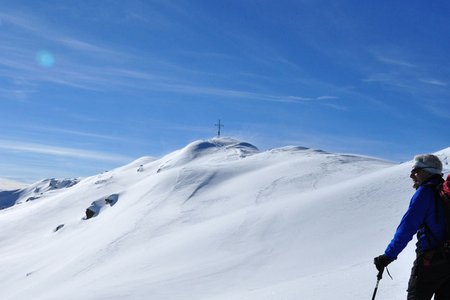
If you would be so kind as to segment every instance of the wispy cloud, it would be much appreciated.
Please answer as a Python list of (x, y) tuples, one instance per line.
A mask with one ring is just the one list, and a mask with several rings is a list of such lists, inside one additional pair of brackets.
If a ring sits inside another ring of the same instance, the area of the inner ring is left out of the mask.
[(63, 36), (59, 36), (54, 39), (54, 41), (64, 45), (74, 50), (89, 52), (91, 55), (94, 54), (113, 56), (128, 56), (128, 54), (123, 53), (112, 50), (108, 48), (99, 46), (92, 43), (88, 43), (88, 42), (77, 39), (67, 37)]
[(15, 95), (10, 92), (16, 90), (27, 92), (32, 92), (38, 84), (44, 82), (86, 90), (100, 91), (109, 90), (115, 90), (124, 88), (132, 88), (145, 89), (152, 86), (155, 82), (167, 80), (166, 78), (155, 74), (137, 70), (118, 67), (93, 66), (86, 64), (71, 61), (62, 57), (55, 67), (50, 70), (46, 70), (40, 67), (30, 59), (30, 54), (25, 52), (15, 57), (4, 57), (0, 58), (0, 66), (4, 66), (0, 70), (0, 76), (9, 79), (11, 84), (9, 89), (3, 88), (0, 91), (4, 94), (9, 91), (9, 95)]
[(0, 12), (0, 18), (4, 25), (11, 25), (16, 28), (24, 31), (33, 36), (62, 45), (73, 50), (90, 52), (92, 54), (113, 56), (124, 56), (124, 53), (118, 52), (105, 47), (101, 46), (85, 41), (59, 33), (57, 29), (48, 26), (40, 20), (31, 15), (26, 15), (14, 13), (4, 13)]
[(41, 130), (45, 132), (49, 132), (58, 133), (76, 136), (89, 137), (99, 139), (109, 140), (120, 141), (125, 141), (125, 139), (120, 137), (107, 135), (99, 134), (90, 132), (86, 132), (75, 130), (66, 129), (50, 127), (40, 126), (36, 126), (31, 129), (36, 130)]
[[(368, 83), (379, 83), (393, 88), (397, 88), (399, 91), (408, 92), (408, 93), (414, 91), (417, 93), (421, 92), (432, 91), (433, 87), (446, 87), (447, 83), (439, 80), (433, 79), (424, 79), (420, 78), (422, 72), (407, 72), (394, 71), (390, 72), (371, 74), (361, 81)], [(428, 87), (418, 85), (419, 82), (429, 85)]]
[(405, 60), (400, 59), (396, 58), (387, 57), (383, 56), (378, 56), (377, 59), (381, 62), (390, 65), (412, 68), (416, 66), (415, 65)]
[(409, 88), (409, 84), (405, 84), (405, 80), (402, 78), (400, 74), (394, 72), (390, 72), (388, 73), (378, 73), (372, 74), (368, 76), (362, 80), (363, 82), (372, 83), (380, 83), (398, 87), (405, 88)]
[(218, 88), (214, 88), (208, 87), (191, 85), (173, 84), (167, 84), (163, 85), (167, 90), (176, 92), (185, 93), (216, 96), (222, 97), (241, 98), (254, 100), (275, 102), (288, 103), (302, 103), (314, 101), (328, 100), (332, 99), (336, 99), (339, 97), (331, 96), (325, 96), (309, 97), (286, 95), (275, 95), (260, 93), (238, 90)]
[(428, 105), (424, 106), (424, 108), (434, 115), (439, 117), (440, 118), (446, 119), (450, 120), (450, 110), (447, 103), (444, 104), (430, 105)]
[(22, 29), (25, 30), (36, 33), (40, 33), (40, 30), (32, 20), (32, 18), (23, 16), (17, 14), (2, 12), (0, 12), (0, 15), (1, 25), (5, 25), (9, 24)]
[[(86, 41), (62, 34), (53, 28), (50, 29), (46, 23), (32, 16), (13, 14), (0, 13), (0, 17), (4, 22), (41, 39), (45, 39), (72, 50), (76, 54), (80, 52), (88, 57), (84, 61), (72, 56), (71, 52), (59, 54), (59, 57), (55, 56), (57, 64), (50, 70), (46, 70), (29, 60), (33, 54), (32, 50), (24, 48), (5, 45), (0, 47), (9, 47), (14, 52), (4, 51), (9, 54), (0, 59), (0, 65), (6, 67), (0, 70), (0, 75), (11, 80), (14, 84), (10, 85), (11, 90), (21, 91), (20, 96), (25, 97), (35, 89), (29, 85), (45, 82), (74, 88), (94, 91), (119, 90), (126, 88), (157, 91), (246, 99), (257, 101), (266, 101), (282, 103), (303, 103), (334, 100), (337, 96), (321, 95), (314, 96), (292, 95), (274, 95), (241, 90), (228, 89), (220, 87), (204, 87), (201, 83), (181, 84), (183, 77), (193, 72), (178, 65), (162, 65), (167, 64), (158, 60), (150, 64), (157, 64), (167, 72), (167, 67), (172, 70), (170, 77), (163, 76), (161, 72), (135, 69), (128, 67), (121, 67), (119, 56), (127, 56), (128, 54), (115, 51), (105, 46)], [(292, 65), (289, 61), (274, 54), (274, 49), (263, 57), (277, 57), (276, 64), (280, 63)], [(231, 56), (218, 53), (212, 53), (214, 59), (230, 59)], [(19, 96), (19, 94), (0, 91), (4, 95), (11, 97)], [(137, 63), (140, 59), (136, 57), (128, 57)], [(117, 63), (98, 64), (103, 61), (112, 61)], [(91, 64), (91, 59), (95, 59), (96, 64)], [(292, 68), (298, 68), (294, 64)], [(261, 58), (262, 62), (267, 60)]]
[(0, 140), (0, 149), (7, 151), (21, 152), (30, 153), (36, 153), (55, 156), (68, 157), (72, 157), (93, 160), (116, 162), (126, 162), (132, 160), (132, 158), (125, 156), (106, 152), (92, 151), (81, 149), (76, 148), (60, 147), (42, 144), (34, 143), (28, 143), (20, 142), (9, 140)]
[[(393, 90), (404, 95), (403, 99), (409, 99), (410, 101), (414, 101), (425, 110), (437, 117), (448, 119), (449, 115), (446, 102), (444, 105), (441, 103), (442, 99), (448, 99), (450, 95), (447, 89), (448, 83), (444, 81), (434, 78), (438, 76), (429, 73), (429, 66), (422, 66), (417, 64), (415, 68), (406, 69), (403, 67), (393, 66), (392, 71), (383, 73), (378, 73), (370, 75), (366, 78), (362, 82), (371, 83), (377, 83), (379, 86), (387, 91)], [(402, 114), (398, 114), (399, 118)]]
[(433, 79), (420, 79), (418, 80), (424, 83), (436, 86), (445, 87), (448, 85), (447, 83), (439, 80)]
[[(435, 75), (429, 72), (433, 70), (435, 66), (429, 64), (429, 60), (417, 54), (404, 49), (379, 49), (371, 51), (375, 59), (379, 62), (383, 63), (383, 65), (374, 67), (375, 70), (384, 70), (381, 72), (374, 72), (366, 77), (363, 81), (366, 82), (376, 82), (400, 88), (407, 89), (406, 91), (416, 90), (420, 89), (417, 85), (418, 82), (424, 83), (436, 87), (447, 87), (447, 82), (437, 79)], [(414, 63), (409, 61), (414, 57)]]
[[(152, 80), (154, 76), (134, 70), (113, 66), (120, 66), (120, 62), (133, 57), (129, 53), (113, 50), (107, 46), (86, 41), (64, 34), (32, 15), (0, 12), (1, 26), (3, 30), (0, 34), (2, 41), (0, 48), (0, 76), (10, 80), (9, 90), (18, 90), (30, 93), (29, 85), (45, 82), (82, 89), (99, 91), (118, 86), (129, 86), (132, 80)], [(46, 69), (39, 65), (35, 59), (37, 52), (42, 49), (31, 49), (27, 46), (32, 40), (34, 44), (47, 44), (49, 48), (59, 49), (53, 54), (56, 61), (54, 66)], [(0, 93), (11, 97), (16, 94), (6, 91), (6, 85)], [(15, 37), (20, 35), (20, 39)]]

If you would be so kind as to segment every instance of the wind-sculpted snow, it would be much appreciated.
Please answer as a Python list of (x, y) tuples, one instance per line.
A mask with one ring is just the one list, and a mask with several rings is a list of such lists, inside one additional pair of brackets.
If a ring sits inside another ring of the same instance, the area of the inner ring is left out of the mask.
[[(410, 163), (396, 165), (382, 160), (354, 155), (340, 155), (318, 150), (292, 146), (262, 152), (252, 145), (229, 139), (213, 139), (194, 142), (179, 150), (157, 159), (147, 157), (139, 159), (125, 166), (83, 179), (69, 188), (44, 191), (42, 184), (29, 187), (28, 192), (38, 187), (43, 193), (38, 201), (27, 201), (0, 211), (0, 283), (0, 299), (206, 299), (210, 300), (255, 299), (366, 299), (370, 297), (376, 278), (372, 258), (384, 250), (413, 192), (409, 179)], [(383, 299), (403, 299), (411, 261), (414, 254), (412, 244), (390, 268), (395, 280), (382, 280), (378, 294)], [(86, 209), (93, 206), (97, 209), (93, 218), (85, 218)], [(439, 153), (446, 162), (450, 148)]]
[(163, 164), (159, 166), (158, 171), (161, 171), (175, 167), (180, 167), (193, 162), (199, 159), (207, 159), (215, 155), (220, 155), (218, 159), (223, 159), (227, 160), (244, 158), (251, 155), (258, 153), (259, 151), (256, 147), (248, 143), (242, 143), (234, 139), (222, 138), (217, 138), (212, 140), (202, 141), (196, 141), (188, 145), (184, 148), (163, 158)]

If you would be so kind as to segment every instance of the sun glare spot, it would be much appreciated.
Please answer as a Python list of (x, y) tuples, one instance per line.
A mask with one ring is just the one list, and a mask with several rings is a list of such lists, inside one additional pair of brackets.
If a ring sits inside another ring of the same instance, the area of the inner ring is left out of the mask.
[(54, 56), (49, 52), (45, 50), (41, 50), (43, 51), (39, 51), (36, 55), (36, 59), (38, 64), (43, 67), (49, 68), (53, 66), (55, 62)]

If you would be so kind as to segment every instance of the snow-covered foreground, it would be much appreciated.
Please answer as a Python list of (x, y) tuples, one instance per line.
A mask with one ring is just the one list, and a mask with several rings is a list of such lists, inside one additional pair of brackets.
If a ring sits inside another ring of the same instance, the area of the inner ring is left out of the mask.
[[(197, 141), (160, 159), (145, 157), (123, 167), (81, 180), (46, 180), (15, 192), (0, 191), (0, 202), (5, 208), (0, 211), (0, 299), (206, 299), (210, 300), (241, 299), (370, 299), (376, 281), (376, 271), (372, 263), (373, 257), (382, 253), (390, 240), (413, 192), (409, 177), (410, 163), (397, 165), (367, 157), (333, 154), (297, 147), (289, 147), (260, 152), (254, 146), (229, 139), (215, 139), (207, 141)], [(380, 285), (378, 295), (380, 299), (404, 299), (414, 247), (412, 242), (390, 269), (394, 279), (384, 278)], [(85, 219), (85, 211), (90, 207), (96, 212), (93, 218)], [(449, 148), (438, 153), (445, 162), (450, 154)]]

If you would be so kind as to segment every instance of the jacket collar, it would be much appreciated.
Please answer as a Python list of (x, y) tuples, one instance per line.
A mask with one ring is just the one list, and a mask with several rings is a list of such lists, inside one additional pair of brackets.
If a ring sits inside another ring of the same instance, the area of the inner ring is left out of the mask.
[(444, 181), (442, 175), (436, 174), (434, 174), (423, 183), (422, 182), (421, 186), (432, 185), (438, 185), (443, 183)]

